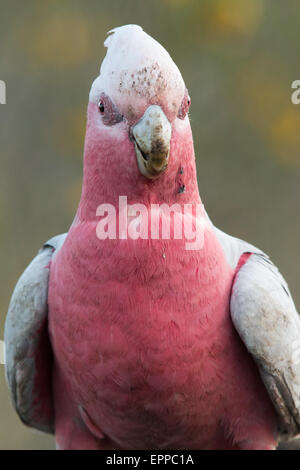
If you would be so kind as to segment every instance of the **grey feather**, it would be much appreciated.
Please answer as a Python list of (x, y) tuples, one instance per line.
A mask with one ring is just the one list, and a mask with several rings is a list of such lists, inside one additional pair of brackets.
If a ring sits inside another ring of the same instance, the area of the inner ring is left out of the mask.
[(263, 254), (263, 252), (257, 248), (250, 244), (244, 241), (237, 238), (231, 236), (214, 227), (215, 232), (219, 241), (222, 246), (227, 260), (232, 269), (235, 269), (242, 254), (246, 253), (250, 253)]
[(262, 379), (278, 415), (278, 427), (282, 439), (288, 439), (300, 434), (300, 319), (287, 284), (275, 265), (271, 261), (268, 256), (256, 247), (225, 233), (213, 226), (217, 237), (223, 248), (226, 258), (232, 269), (236, 269), (241, 256), (245, 253), (253, 254), (238, 271), (235, 278), (231, 296), (231, 315), (234, 325), (246, 347), (256, 362)]
[(269, 258), (262, 254), (253, 254), (239, 270), (234, 283), (231, 298), (231, 314), (234, 325), (247, 348), (254, 358), (258, 366), (263, 381), (278, 414), (279, 430), (282, 436), (288, 438), (299, 434), (300, 428), (300, 320), (286, 282)]
[(54, 428), (53, 408), (51, 386), (51, 372), (52, 358), (51, 347), (48, 335), (47, 309), (49, 266), (54, 252), (60, 248), (65, 240), (66, 233), (53, 238), (45, 244), (21, 276), (16, 286), (11, 299), (6, 319), (4, 335), (6, 351), (6, 376), (10, 391), (13, 405), (23, 422), (27, 425), (52, 434)]

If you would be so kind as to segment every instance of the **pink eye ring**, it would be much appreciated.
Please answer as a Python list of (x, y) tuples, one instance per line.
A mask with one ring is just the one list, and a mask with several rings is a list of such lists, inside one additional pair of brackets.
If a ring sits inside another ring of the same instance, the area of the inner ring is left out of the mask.
[(119, 112), (117, 108), (110, 98), (104, 93), (102, 93), (99, 99), (98, 104), (99, 113), (100, 113), (103, 124), (107, 125), (108, 126), (112, 126), (122, 121), (123, 119), (123, 115)]

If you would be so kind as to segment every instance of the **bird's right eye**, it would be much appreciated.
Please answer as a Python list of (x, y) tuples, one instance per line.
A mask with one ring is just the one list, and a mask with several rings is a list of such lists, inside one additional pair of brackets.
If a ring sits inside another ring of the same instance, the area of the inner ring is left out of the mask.
[(102, 122), (106, 125), (111, 126), (122, 121), (124, 116), (120, 114), (117, 108), (108, 96), (104, 93), (102, 93), (99, 99), (98, 106), (99, 112), (102, 118)]
[(100, 113), (103, 114), (104, 114), (105, 110), (105, 108), (104, 104), (102, 100), (100, 100), (98, 105)]

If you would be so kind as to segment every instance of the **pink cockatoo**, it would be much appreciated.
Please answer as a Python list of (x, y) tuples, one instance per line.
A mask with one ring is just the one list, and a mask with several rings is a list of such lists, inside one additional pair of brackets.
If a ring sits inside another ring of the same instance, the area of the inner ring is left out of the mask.
[[(79, 207), (69, 232), (48, 241), (20, 278), (10, 304), (5, 330), (7, 376), (14, 405), (23, 422), (32, 427), (55, 434), (58, 449), (273, 449), (283, 436), (293, 437), (300, 431), (300, 364), (296, 357), (300, 339), (300, 321), (286, 283), (268, 257), (258, 249), (215, 228), (205, 212), (198, 190), (192, 134), (188, 114), (190, 99), (180, 72), (165, 49), (138, 26), (128, 25), (113, 30), (106, 40), (107, 53), (90, 93), (84, 155), (84, 179)], [(169, 217), (173, 233), (179, 220), (200, 231), (199, 244), (187, 248), (188, 236), (128, 236), (130, 224), (141, 228), (142, 220), (133, 206), (149, 210), (154, 207), (154, 214), (166, 214), (160, 207), (175, 207), (181, 218)], [(127, 207), (120, 209), (120, 197), (126, 197)], [(198, 209), (186, 213), (185, 207)], [(120, 228), (125, 219), (126, 230)]]

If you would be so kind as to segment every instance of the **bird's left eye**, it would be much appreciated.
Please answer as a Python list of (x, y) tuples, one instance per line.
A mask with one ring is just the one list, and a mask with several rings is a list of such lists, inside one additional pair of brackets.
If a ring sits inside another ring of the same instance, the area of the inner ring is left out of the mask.
[(185, 118), (189, 110), (190, 105), (191, 103), (191, 99), (188, 93), (188, 91), (186, 88), (185, 94), (180, 107), (178, 114), (178, 118), (183, 119)]

